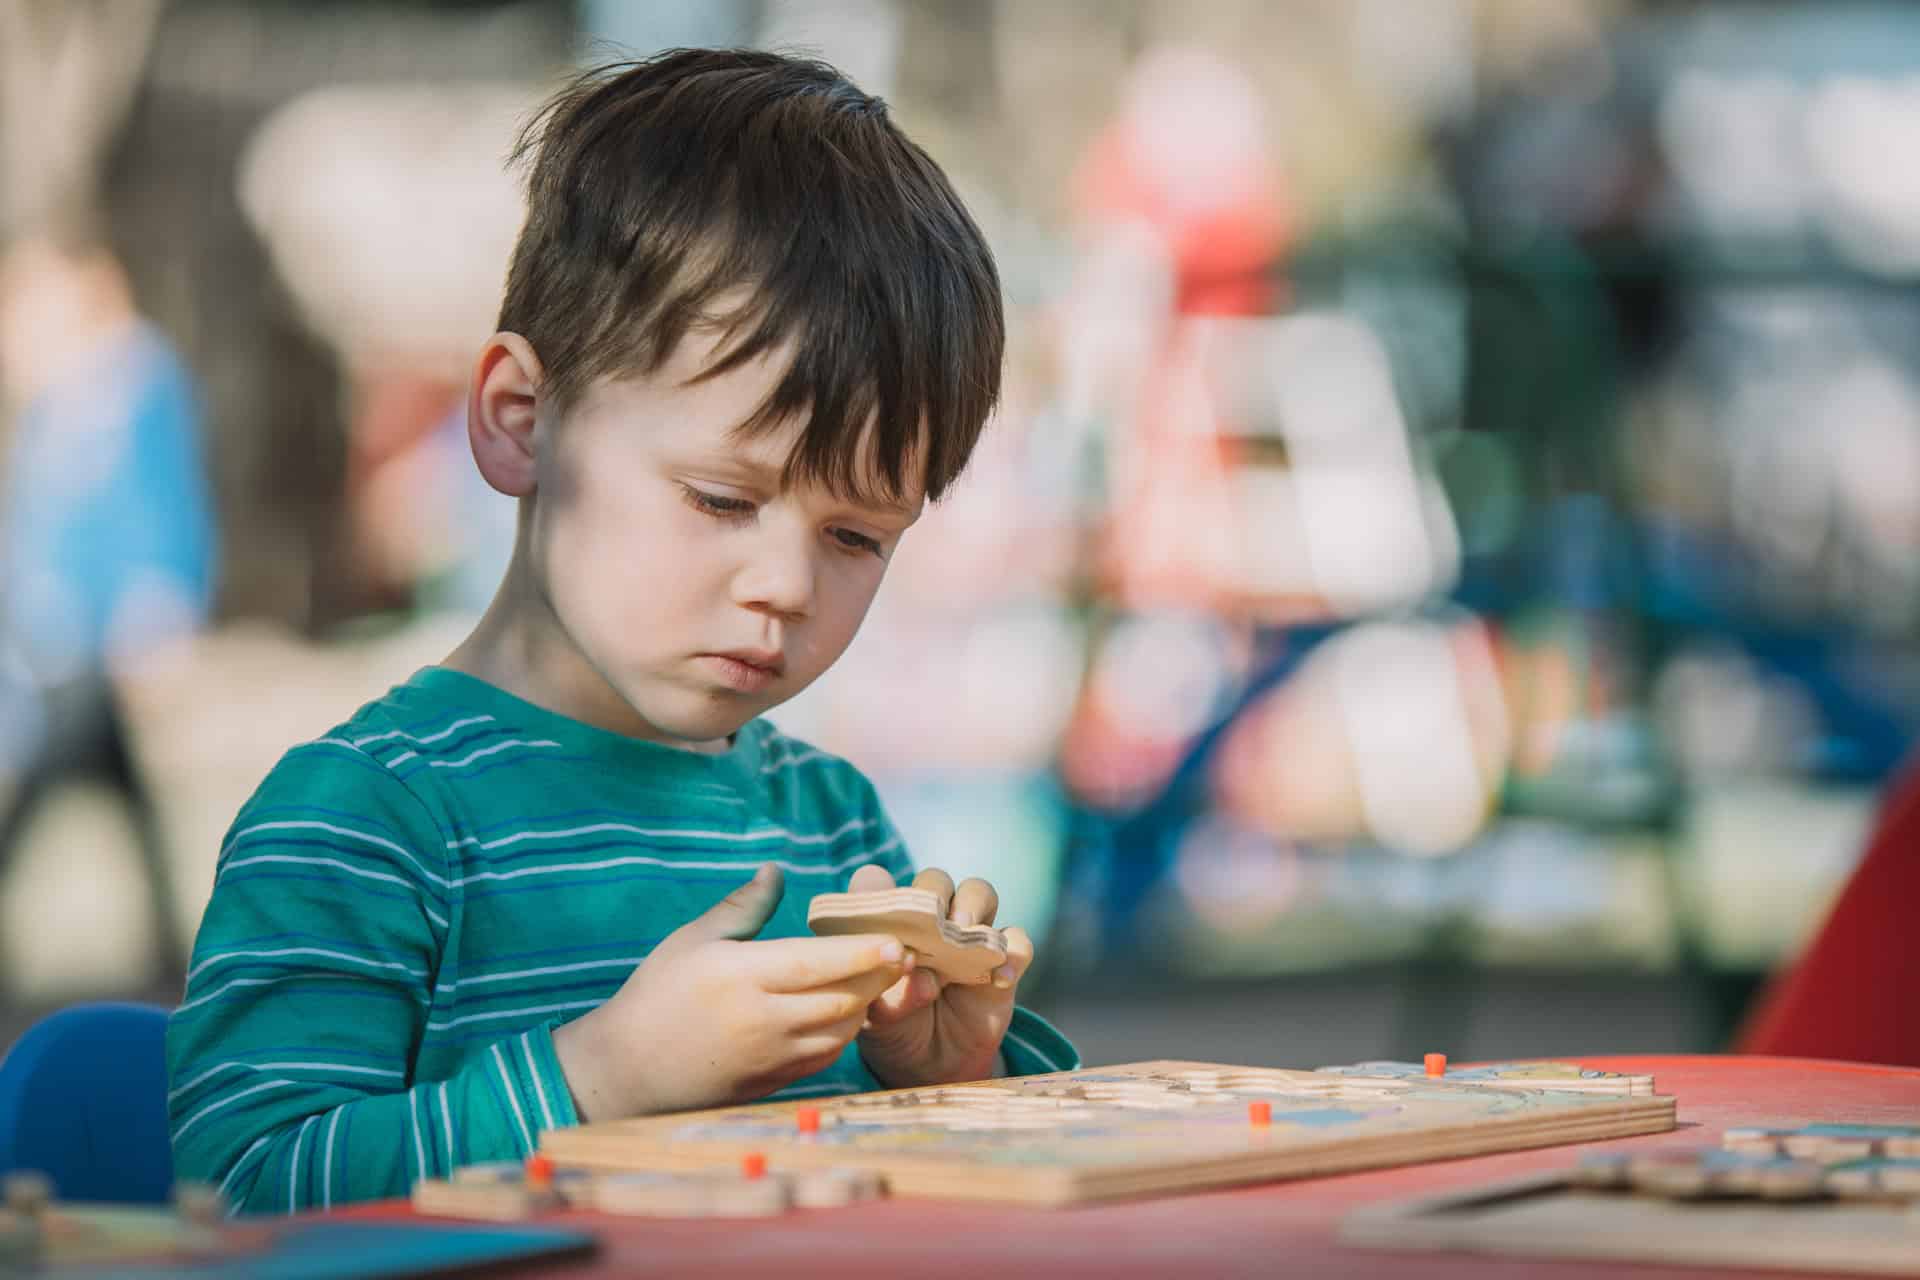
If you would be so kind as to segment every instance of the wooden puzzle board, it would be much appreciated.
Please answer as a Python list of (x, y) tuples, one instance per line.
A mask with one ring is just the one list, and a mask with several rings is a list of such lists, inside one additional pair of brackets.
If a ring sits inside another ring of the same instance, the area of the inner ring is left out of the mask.
[[(1403, 1077), (1369, 1077), (1176, 1061), (1155, 1061), (961, 1085), (856, 1095), (819, 1101), (774, 1103), (551, 1130), (542, 1135), (542, 1151), (563, 1166), (636, 1171), (735, 1167), (749, 1153), (762, 1153), (774, 1169), (861, 1167), (882, 1173), (893, 1194), (1053, 1206), (1289, 1178), (1672, 1130), (1673, 1098), (1482, 1087)], [(820, 1132), (801, 1134), (795, 1116), (803, 1107), (820, 1112)], [(1250, 1122), (1253, 1103), (1266, 1103), (1271, 1123)]]
[(1573, 1189), (1566, 1174), (1554, 1173), (1510, 1181), (1471, 1191), (1358, 1210), (1343, 1222), (1339, 1236), (1344, 1244), (1402, 1250), (1447, 1250), (1526, 1256), (1895, 1275), (1920, 1275), (1920, 1212), (1902, 1203), (1846, 1200), (1778, 1204), (1752, 1200), (1675, 1201), (1640, 1195), (1583, 1192)]

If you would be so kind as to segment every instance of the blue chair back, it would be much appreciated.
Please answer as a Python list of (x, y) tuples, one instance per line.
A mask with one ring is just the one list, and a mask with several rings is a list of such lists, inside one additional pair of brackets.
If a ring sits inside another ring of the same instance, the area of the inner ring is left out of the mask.
[(0, 1173), (31, 1168), (48, 1174), (62, 1200), (162, 1204), (169, 1198), (172, 1178), (164, 1039), (168, 1011), (158, 1006), (128, 1003), (88, 1003), (68, 1007), (43, 1018), (18, 1039), (0, 1063)]

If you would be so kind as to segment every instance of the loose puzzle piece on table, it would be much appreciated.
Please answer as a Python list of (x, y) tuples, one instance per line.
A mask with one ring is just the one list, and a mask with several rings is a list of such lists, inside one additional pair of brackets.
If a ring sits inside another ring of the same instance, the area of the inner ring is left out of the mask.
[[(1340, 1224), (1341, 1242), (1360, 1247), (1651, 1263), (1920, 1276), (1920, 1209), (1911, 1198), (1849, 1194), (1830, 1184), (1843, 1167), (1713, 1150), (1677, 1153), (1665, 1161), (1668, 1178), (1663, 1182), (1651, 1160), (1636, 1171), (1651, 1180), (1632, 1187), (1649, 1194), (1590, 1189), (1606, 1172), (1589, 1160), (1575, 1174), (1549, 1173), (1357, 1210)], [(1785, 1202), (1752, 1180), (1788, 1164), (1800, 1166), (1776, 1185), (1787, 1189), (1811, 1169), (1830, 1183), (1821, 1193)], [(1700, 1169), (1710, 1181), (1731, 1177), (1734, 1182), (1699, 1191)], [(1697, 1167), (1692, 1173), (1684, 1166), (1689, 1156)]]
[(853, 1167), (795, 1171), (767, 1168), (763, 1159), (748, 1159), (741, 1169), (682, 1172), (605, 1173), (576, 1168), (557, 1168), (546, 1157), (536, 1156), (524, 1163), (506, 1162), (468, 1166), (457, 1170), (451, 1180), (423, 1179), (415, 1183), (411, 1200), (417, 1212), (431, 1215), (492, 1220), (519, 1220), (562, 1206), (597, 1210), (615, 1215), (669, 1217), (761, 1217), (781, 1214), (793, 1209), (840, 1207), (880, 1197), (885, 1189), (877, 1174)]
[(954, 983), (977, 984), (988, 982), (993, 971), (1006, 961), (1007, 951), (1003, 932), (988, 925), (959, 925), (945, 918), (936, 893), (909, 887), (863, 893), (833, 893), (816, 895), (809, 907), (808, 926), (818, 935), (880, 933), (893, 935), (916, 954), (918, 963)]
[(884, 1175), (892, 1194), (1057, 1205), (1319, 1174), (1672, 1129), (1675, 1101), (1668, 1097), (1484, 1086), (1422, 1077), (1368, 1076), (1163, 1061), (949, 1086), (857, 1095), (808, 1104), (778, 1103), (555, 1129), (542, 1134), (542, 1152), (562, 1167), (647, 1172), (733, 1168), (756, 1152), (777, 1168), (799, 1170), (851, 1165)]

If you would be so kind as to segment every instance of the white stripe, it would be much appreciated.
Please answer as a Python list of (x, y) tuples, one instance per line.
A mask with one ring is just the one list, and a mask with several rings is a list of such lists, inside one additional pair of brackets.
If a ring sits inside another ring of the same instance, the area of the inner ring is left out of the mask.
[(511, 739), (478, 749), (456, 760), (449, 761), (433, 760), (428, 762), (430, 767), (449, 768), (457, 768), (465, 766), (475, 760), (515, 746), (523, 746), (531, 748), (558, 748), (562, 744), (552, 740), (534, 740)]
[(529, 1070), (541, 1108), (546, 1128), (551, 1130), (557, 1126), (534, 1056), (530, 1040), (531, 1031), (522, 1034), (521, 1041)]
[(390, 768), (415, 757), (419, 754), (411, 749), (384, 762)]
[(301, 1147), (308, 1129), (318, 1120), (318, 1115), (307, 1118), (298, 1132), (290, 1161), (288, 1191), (289, 1199), (288, 1212), (290, 1216), (297, 1212), (297, 1177), (300, 1167), (299, 1163)]
[(208, 1115), (253, 1094), (277, 1087), (295, 1087), (298, 1082), (282, 1080), (276, 1080), (264, 1083), (210, 1104), (194, 1114), (173, 1131), (173, 1140), (176, 1145), (192, 1127)]
[(234, 979), (212, 992), (183, 1003), (176, 1008), (175, 1013), (181, 1013), (217, 998), (233, 988), (247, 986), (259, 986), (276, 985), (281, 982), (311, 976), (300, 974), (287, 974), (271, 978), (253, 979)]
[(1069, 1069), (1054, 1063), (1050, 1056), (1040, 1050), (1032, 1043), (1009, 1030), (1004, 1033), (1004, 1039), (1009, 1040), (1028, 1051), (1051, 1071), (1059, 1071)]
[(322, 865), (334, 867), (349, 874), (379, 881), (395, 884), (411, 890), (417, 887), (401, 877), (353, 867), (336, 859), (287, 855), (262, 855), (256, 857), (229, 862), (222, 871), (229, 871), (236, 867), (253, 865), (259, 863), (284, 863), (300, 865)]
[(270, 1140), (272, 1134), (264, 1134), (253, 1142), (235, 1163), (218, 1186), (223, 1195), (228, 1191), (234, 1179), (245, 1165), (247, 1160), (264, 1144)]
[(520, 979), (581, 971), (604, 967), (624, 967), (630, 969), (643, 961), (644, 957), (629, 957), (590, 962), (551, 966), (466, 978), (437, 985), (436, 992), (450, 992), (459, 988)]
[(223, 857), (242, 839), (258, 832), (282, 830), (321, 830), (390, 850), (418, 869), (426, 878), (444, 886), (446, 881), (426, 868), (412, 852), (398, 843), (354, 829), (315, 820), (289, 820), (256, 824), (233, 834), (220, 852)]
[(826, 752), (818, 751), (805, 751), (798, 754), (782, 758), (762, 766), (760, 773), (770, 774), (791, 766), (818, 760), (837, 760), (838, 758)]
[(448, 1103), (446, 1082), (442, 1082), (439, 1087), (439, 1100), (446, 1140), (447, 1156), (447, 1170), (450, 1177), (455, 1165), (455, 1159), (453, 1141), (453, 1130)]
[(457, 720), (439, 732), (422, 737), (417, 737), (402, 730), (393, 730), (356, 739), (353, 744), (358, 747), (396, 737), (417, 743), (428, 744), (442, 740), (461, 728), (474, 724), (490, 722), (494, 719), (491, 715), (480, 715)]
[(514, 1009), (468, 1015), (439, 1023), (428, 1021), (427, 1030), (440, 1031), (471, 1022), (517, 1017), (526, 1014), (541, 1014), (595, 1007), (604, 1002), (597, 1000), (584, 1000), (531, 1008)]
[(760, 862), (726, 862), (667, 859), (638, 855), (585, 862), (547, 865), (502, 872), (478, 872), (452, 881), (454, 888), (485, 881), (503, 881), (573, 872), (594, 871), (624, 866), (645, 865), (687, 870), (734, 870), (747, 872), (767, 861), (789, 873), (799, 875), (836, 875), (847, 869), (867, 864), (896, 847), (899, 843), (897, 837), (882, 845), (838, 862), (825, 864), (795, 862), (778, 859), (765, 859)]
[(431, 909), (423, 900), (419, 905), (426, 917), (444, 931), (449, 927), (448, 921)]
[(527, 830), (485, 841), (470, 836), (447, 842), (449, 849), (472, 844), (489, 851), (527, 840), (553, 840), (609, 832), (620, 832), (649, 837), (670, 837), (740, 843), (777, 839), (790, 844), (830, 844), (848, 833), (878, 825), (878, 819), (854, 819), (830, 833), (802, 835), (777, 827), (770, 827), (754, 832), (740, 833), (688, 828), (645, 828), (622, 823), (602, 823), (551, 831)]
[(297, 947), (271, 950), (232, 951), (212, 955), (191, 969), (187, 975), (188, 982), (212, 965), (234, 958), (272, 958), (296, 955), (307, 955), (345, 960), (378, 968), (396, 969), (411, 976), (425, 977), (425, 971), (416, 969), (399, 962), (371, 960), (348, 953), (322, 948)]
[(329, 737), (322, 737), (301, 745), (305, 746), (320, 745), (335, 745), (344, 747), (358, 752), (359, 750), (355, 743), (348, 739)]
[(219, 1064), (169, 1091), (168, 1098), (170, 1102), (218, 1072), (231, 1068), (255, 1071), (274, 1069), (309, 1070), (323, 1070), (397, 1078), (403, 1078), (403, 1072), (392, 1070), (323, 1062), (279, 1062), (257, 1063), (231, 1061)]
[(418, 1088), (408, 1090), (410, 1119), (416, 1167), (415, 1179), (429, 1177), (425, 1163), (424, 1146), (421, 1135), (418, 1107)]
[(333, 1112), (328, 1128), (323, 1177), (323, 1188), (322, 1209), (331, 1209), (331, 1174), (334, 1150), (334, 1141), (342, 1109), (337, 1107)]
[(525, 1150), (530, 1154), (534, 1149), (534, 1142), (518, 1099), (517, 1092), (505, 1056), (498, 1043), (492, 1045), (492, 1054), (497, 1063), (506, 1094), (523, 1139)]

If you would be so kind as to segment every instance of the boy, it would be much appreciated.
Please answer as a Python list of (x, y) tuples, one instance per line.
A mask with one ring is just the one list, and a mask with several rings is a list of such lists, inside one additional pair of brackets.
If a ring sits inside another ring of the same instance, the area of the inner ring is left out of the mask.
[[(1012, 1000), (1033, 948), (1018, 928), (991, 983), (944, 989), (889, 937), (806, 937), (806, 904), (815, 892), (891, 887), (910, 867), (869, 783), (849, 765), (783, 736), (759, 716), (814, 680), (849, 644), (902, 534), (962, 469), (997, 393), (1003, 337), (997, 278), (986, 245), (938, 169), (870, 99), (825, 66), (754, 52), (678, 51), (577, 82), (528, 128), (530, 210), (509, 272), (499, 332), (480, 354), (469, 391), (470, 444), (485, 479), (520, 502), (516, 549), (492, 606), (453, 655), (281, 760), (233, 824), (168, 1041), (176, 1173), (217, 1182), (244, 1211), (289, 1211), (395, 1194), (463, 1163), (524, 1157), (552, 1126), (756, 1099), (927, 1084), (1077, 1066), (1071, 1045)], [(945, 897), (956, 921), (991, 922), (993, 888), (928, 870), (913, 881)]]

